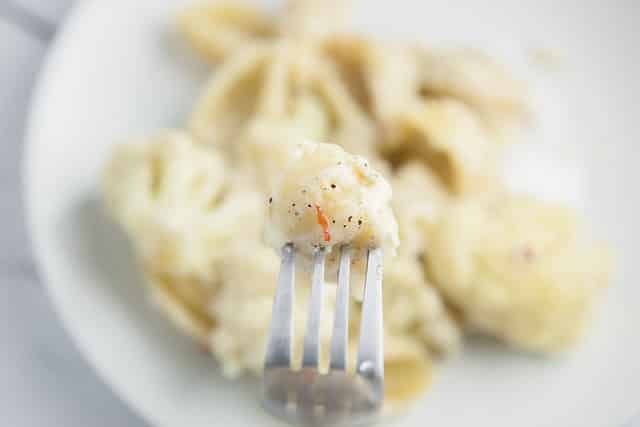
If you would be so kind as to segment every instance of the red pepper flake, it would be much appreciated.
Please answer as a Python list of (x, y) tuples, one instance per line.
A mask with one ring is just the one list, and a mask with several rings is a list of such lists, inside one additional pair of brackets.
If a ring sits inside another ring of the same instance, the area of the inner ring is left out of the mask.
[(527, 262), (531, 262), (534, 258), (535, 254), (532, 248), (528, 246), (525, 246), (522, 250), (521, 254), (523, 259)]
[(323, 233), (323, 240), (327, 242), (331, 241), (331, 236), (330, 234), (328, 218), (327, 217), (322, 210), (320, 206), (316, 205), (315, 205), (317, 216), (317, 223), (322, 227)]

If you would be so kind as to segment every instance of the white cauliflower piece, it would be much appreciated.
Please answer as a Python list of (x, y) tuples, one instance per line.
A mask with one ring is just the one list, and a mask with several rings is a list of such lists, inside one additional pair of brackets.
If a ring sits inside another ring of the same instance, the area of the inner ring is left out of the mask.
[(610, 256), (606, 249), (588, 240), (580, 234), (574, 213), (569, 209), (522, 197), (501, 195), (461, 200), (452, 207), (435, 230), (428, 255), (428, 265), (433, 278), (447, 299), (461, 311), (468, 326), (496, 337), (515, 347), (534, 351), (547, 352), (565, 349), (574, 343), (581, 334), (589, 318), (593, 305), (599, 301), (600, 291), (606, 286), (610, 269)]
[[(349, 154), (337, 145), (305, 142), (290, 145), (291, 160), (281, 175), (279, 183), (273, 186), (270, 194), (267, 225), (265, 235), (267, 243), (279, 252), (286, 243), (293, 243), (300, 255), (310, 263), (317, 248), (326, 248), (330, 252), (333, 247), (348, 244), (352, 246), (354, 263), (364, 259), (368, 249), (376, 247), (382, 248), (390, 255), (394, 254), (398, 244), (398, 227), (390, 205), (391, 199), (391, 188), (381, 175), (370, 166), (365, 158)], [(332, 271), (337, 267), (337, 256), (328, 256), (327, 270)]]
[(222, 157), (210, 147), (195, 144), (188, 135), (175, 131), (168, 131), (144, 141), (119, 147), (106, 168), (104, 184), (105, 202), (111, 214), (124, 228), (133, 242), (138, 257), (159, 305), (190, 334), (200, 338), (210, 325), (206, 314), (208, 302), (220, 282), (220, 274), (227, 251), (247, 237), (258, 241), (264, 221), (264, 209), (263, 196), (255, 191), (233, 191), (226, 175), (228, 171)]

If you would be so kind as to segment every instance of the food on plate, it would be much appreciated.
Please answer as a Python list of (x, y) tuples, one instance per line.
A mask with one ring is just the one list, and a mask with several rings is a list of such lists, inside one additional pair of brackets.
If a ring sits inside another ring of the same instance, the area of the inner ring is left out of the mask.
[[(410, 257), (420, 257), (424, 252), (428, 244), (427, 230), (429, 226), (437, 222), (442, 213), (448, 205), (452, 197), (447, 191), (445, 187), (432, 170), (419, 160), (414, 159), (397, 169), (394, 174), (391, 181), (393, 192), (392, 205), (399, 227), (400, 245), (398, 249), (399, 255)], [(420, 196), (416, 197), (418, 191)]]
[(334, 33), (339, 32), (343, 29), (348, 18), (350, 2), (342, 0), (290, 0), (286, 3), (285, 10), (280, 19), (280, 26), (282, 37), (303, 38), (313, 41), (321, 40)]
[(485, 118), (496, 117), (524, 119), (529, 113), (527, 86), (521, 81), (515, 78), (506, 67), (484, 52), (476, 49), (466, 48), (450, 48), (446, 49), (422, 48), (416, 48), (417, 54), (418, 72), (421, 92), (426, 95), (454, 97), (463, 101), (476, 110)]
[(208, 300), (214, 293), (220, 281), (220, 268), (226, 257), (225, 251), (230, 249), (240, 240), (259, 236), (261, 221), (256, 222), (255, 218), (264, 215), (261, 193), (249, 190), (229, 192), (231, 183), (224, 159), (213, 148), (196, 144), (188, 134), (180, 131), (165, 131), (155, 136), (118, 147), (106, 169), (104, 183), (105, 201), (114, 219), (122, 225), (134, 242), (138, 259), (159, 304), (191, 335), (203, 340), (212, 322), (207, 318)]
[[(373, 150), (375, 135), (372, 122), (352, 98), (333, 65), (311, 45), (297, 43), (291, 39), (275, 43), (247, 47), (226, 61), (213, 76), (196, 106), (190, 120), (190, 130), (201, 141), (230, 151), (247, 149), (237, 141), (273, 140), (269, 136), (274, 131), (287, 134), (289, 139), (298, 140), (302, 137), (341, 144), (355, 151)], [(264, 131), (267, 126), (272, 129)]]
[[(384, 248), (385, 397), (396, 406), (416, 398), (430, 385), (440, 360), (462, 350), (464, 330), (491, 336), (517, 349), (545, 353), (568, 349), (583, 333), (610, 277), (611, 261), (608, 249), (586, 237), (573, 210), (508, 192), (500, 171), (509, 157), (502, 155), (517, 138), (507, 130), (524, 125), (530, 113), (526, 85), (490, 56), (472, 49), (438, 49), (376, 39), (343, 31), (344, 1), (291, 0), (283, 14), (274, 17), (253, 6), (225, 2), (188, 8), (179, 16), (179, 33), (206, 61), (218, 63), (183, 130), (168, 130), (118, 147), (106, 168), (103, 189), (106, 208), (130, 239), (153, 300), (179, 328), (211, 352), (228, 378), (261, 373), (279, 265), (278, 249), (292, 241), (308, 263), (316, 247), (329, 248), (327, 281), (332, 282), (339, 246), (348, 242), (355, 248), (353, 272), (362, 272), (368, 247)], [(294, 359), (299, 365), (309, 289), (309, 273), (298, 268)], [(321, 366), (326, 366), (336, 286), (327, 286), (326, 312), (321, 325)], [(361, 308), (357, 285), (350, 303), (350, 364), (354, 364)]]
[(339, 250), (331, 251), (347, 244), (352, 247), (352, 262), (364, 269), (366, 253), (370, 248), (381, 248), (390, 255), (394, 254), (398, 244), (398, 228), (391, 206), (391, 188), (387, 181), (362, 157), (350, 154), (337, 145), (302, 142), (288, 146), (291, 159), (280, 175), (280, 179), (269, 191), (267, 222), (265, 230), (266, 242), (278, 251), (287, 243), (293, 243), (298, 254), (311, 263), (316, 249), (323, 248), (329, 253), (326, 266), (329, 272), (337, 270)]
[(187, 8), (179, 13), (177, 21), (179, 31), (195, 52), (208, 61), (217, 62), (224, 60), (236, 50), (246, 45), (275, 37), (277, 32), (276, 22), (267, 15), (251, 5), (240, 1), (226, 1), (206, 4), (198, 4)]
[(422, 263), (417, 258), (399, 257), (386, 261), (384, 275), (384, 306), (385, 328), (386, 333), (392, 336), (405, 335), (407, 330), (412, 330), (412, 334), (432, 355), (441, 356), (455, 354), (461, 347), (461, 333), (459, 325), (447, 308), (436, 288), (426, 277)]
[(409, 47), (396, 43), (382, 42), (378, 40), (370, 40), (359, 37), (336, 36), (327, 40), (324, 47), (328, 55), (335, 59), (340, 69), (351, 83), (350, 87), (363, 92), (364, 95), (355, 94), (356, 99), (360, 99), (364, 106), (376, 119), (382, 126), (381, 130), (385, 138), (393, 140), (396, 121), (401, 113), (419, 99), (419, 80), (418, 67), (415, 52)]
[(459, 309), (466, 325), (473, 329), (489, 334), (517, 348), (541, 352), (551, 352), (567, 349), (581, 336), (590, 317), (594, 304), (600, 301), (602, 290), (606, 287), (611, 265), (610, 255), (604, 247), (585, 236), (573, 212), (567, 208), (521, 196), (501, 194), (463, 200), (454, 204), (436, 227), (427, 253), (429, 269), (445, 298)]
[(225, 230), (221, 226), (217, 215), (221, 206), (223, 192), (227, 181), (225, 161), (215, 150), (195, 143), (189, 135), (179, 131), (168, 131), (142, 141), (137, 141), (118, 147), (105, 172), (105, 199), (114, 216), (135, 239), (141, 257), (147, 270), (182, 277), (194, 277), (209, 282), (216, 275), (210, 258), (218, 252), (199, 249), (199, 245), (215, 245), (218, 238), (223, 237)]
[(392, 162), (401, 164), (409, 159), (419, 158), (434, 171), (451, 192), (458, 194), (480, 192), (497, 185), (491, 181), (496, 181), (497, 148), (478, 119), (466, 105), (454, 99), (440, 98), (417, 103), (398, 116), (396, 138), (388, 143), (385, 150)]

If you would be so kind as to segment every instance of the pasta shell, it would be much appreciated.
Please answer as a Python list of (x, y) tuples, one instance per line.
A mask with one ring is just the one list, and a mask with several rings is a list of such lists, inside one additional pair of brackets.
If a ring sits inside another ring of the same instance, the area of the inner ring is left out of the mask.
[(430, 274), (446, 298), (461, 310), (464, 320), (469, 328), (491, 335), (517, 348), (539, 352), (552, 352), (567, 349), (581, 336), (591, 316), (592, 310), (608, 280), (611, 268), (611, 257), (606, 248), (586, 237), (579, 226), (574, 213), (570, 209), (535, 200), (528, 197), (501, 194), (463, 199), (454, 204), (443, 217), (433, 236), (427, 256)]
[[(420, 83), (420, 92), (426, 97), (453, 97), (466, 103), (478, 112), (489, 129), (494, 131), (497, 137), (507, 135), (508, 129), (526, 122), (531, 114), (529, 104), (527, 87), (524, 82), (516, 79), (507, 68), (485, 53), (476, 49), (462, 48), (438, 49), (417, 48), (416, 53)], [(504, 137), (499, 140), (509, 140)]]
[(496, 176), (498, 153), (496, 145), (489, 137), (486, 130), (468, 107), (464, 104), (451, 98), (444, 98), (423, 101), (416, 103), (400, 116), (397, 123), (397, 137), (387, 142), (387, 154), (393, 163), (402, 164), (410, 158), (418, 158), (427, 164), (439, 177), (449, 190), (456, 194), (465, 194), (479, 192), (496, 187), (498, 183)]
[(190, 129), (202, 142), (222, 147), (236, 155), (244, 150), (261, 147), (232, 147), (248, 143), (273, 144), (284, 135), (299, 139), (312, 139), (336, 143), (357, 154), (367, 154), (375, 151), (375, 136), (372, 124), (366, 114), (353, 99), (331, 62), (312, 45), (306, 43), (282, 42), (274, 44), (246, 49), (234, 57), (215, 74), (194, 110), (190, 123)]
[(272, 39), (278, 34), (276, 24), (272, 18), (255, 8), (241, 2), (224, 1), (193, 6), (186, 9), (179, 14), (177, 22), (179, 31), (191, 47), (204, 59), (211, 62), (218, 62), (226, 58), (236, 50), (252, 43)]

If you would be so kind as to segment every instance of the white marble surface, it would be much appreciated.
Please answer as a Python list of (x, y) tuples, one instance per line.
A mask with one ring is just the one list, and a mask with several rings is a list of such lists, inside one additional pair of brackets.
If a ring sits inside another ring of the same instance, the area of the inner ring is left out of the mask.
[(63, 426), (67, 427), (86, 426), (144, 426), (145, 424), (102, 383), (75, 348), (62, 328), (34, 271), (22, 218), (20, 171), (23, 127), (31, 91), (49, 42), (51, 31), (71, 5), (72, 0), (0, 0), (0, 118), (0, 134), (2, 138), (0, 145), (0, 234), (0, 311), (2, 318), (0, 325), (0, 385), (0, 425), (18, 427)]

